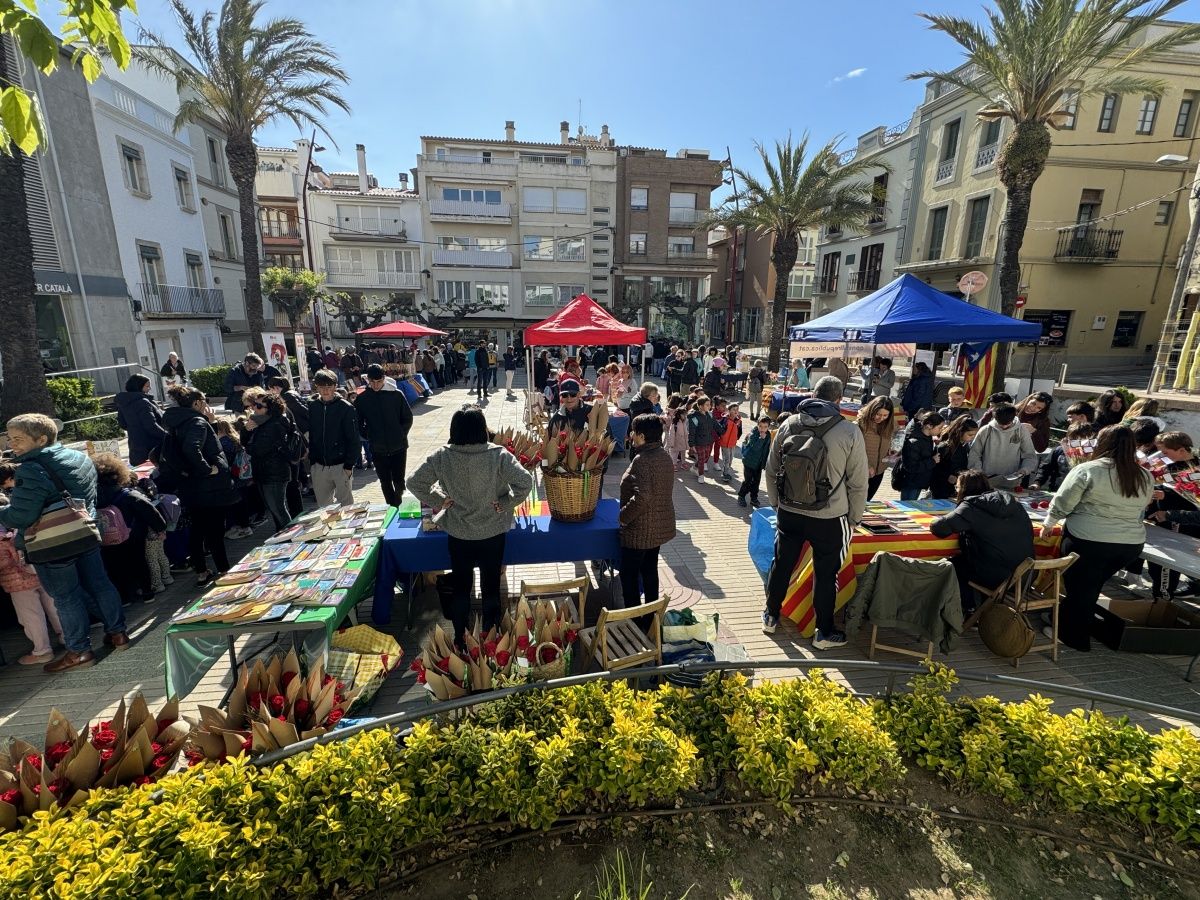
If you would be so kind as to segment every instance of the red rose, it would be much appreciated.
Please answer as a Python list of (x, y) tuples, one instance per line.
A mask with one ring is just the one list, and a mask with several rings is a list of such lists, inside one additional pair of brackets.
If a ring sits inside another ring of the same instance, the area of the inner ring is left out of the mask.
[(131, 782), (131, 786), (140, 786), (153, 784), (155, 779), (151, 776), (147, 775), (143, 775), (133, 779)]
[(344, 710), (335, 707), (329, 714), (326, 720), (325, 724), (331, 727), (341, 720), (344, 716)]
[(483, 653), (488, 657), (495, 657), (498, 647), (498, 642), (494, 640), (483, 643)]
[(312, 706), (311, 701), (301, 698), (295, 701), (293, 708), (293, 714), (296, 721), (299, 722), (305, 720), (310, 713)]
[(277, 694), (272, 696), (269, 701), (269, 707), (270, 711), (273, 716), (280, 716), (283, 712), (286, 702), (286, 698), (282, 695)]
[(567, 629), (565, 633), (564, 640), (567, 645), (573, 644), (577, 638), (577, 631), (573, 629)]
[(290, 671), (282, 673), (282, 687), (286, 689), (291, 682), (295, 678), (297, 673)]
[(511, 655), (509, 651), (498, 651), (495, 658), (498, 666), (501, 668), (507, 667), (511, 659)]
[(427, 684), (427, 678), (425, 669), (421, 668), (417, 673), (416, 679), (418, 684)]
[(413, 662), (409, 665), (409, 670), (419, 673), (423, 672), (424, 666), (422, 659), (419, 656), (414, 658)]
[(164, 753), (153, 757), (152, 764), (152, 768), (156, 771), (169, 765), (172, 761), (172, 754)]
[(560, 651), (556, 645), (551, 645), (543, 648), (538, 654), (538, 662), (541, 664), (549, 663), (558, 658)]
[(41, 755), (34, 753), (26, 756), (24, 761), (26, 765), (30, 766), (32, 768), (41, 770), (42, 764), (42, 759)]
[(189, 767), (198, 765), (204, 762), (206, 758), (203, 752), (196, 748), (190, 747), (184, 750), (184, 755)]
[(72, 742), (64, 741), (53, 745), (46, 750), (46, 758), (48, 765), (52, 768), (64, 759), (70, 752), (73, 746)]
[(152, 755), (157, 755), (165, 750), (165, 745), (159, 742), (151, 742)]
[(251, 736), (247, 736), (242, 740), (241, 744), (241, 748), (242, 752), (250, 753), (253, 745), (253, 740)]
[(335, 688), (335, 694), (342, 694), (346, 691), (346, 686), (342, 682), (338, 681)]
[(530, 646), (525, 652), (525, 659), (532, 664), (536, 664), (537, 650), (537, 646)]
[(252, 710), (257, 711), (261, 706), (265, 698), (264, 692), (258, 691), (248, 693), (247, 700), (248, 704)]
[(527, 630), (532, 631), (534, 623), (534, 620), (532, 616), (526, 616), (526, 626)]
[(114, 748), (117, 741), (117, 734), (110, 729), (103, 729), (101, 730), (93, 730), (91, 740), (92, 745), (97, 749)]
[(71, 786), (70, 782), (67, 778), (63, 777), (54, 780), (47, 786), (54, 797), (60, 799), (69, 793)]
[(518, 650), (523, 652), (528, 649), (530, 642), (527, 635), (523, 635), (519, 637), (518, 636), (516, 644)]
[(435, 665), (437, 669), (443, 672), (449, 672), (449, 657), (447, 656), (436, 661)]
[(177, 722), (177, 718), (163, 718), (156, 721), (158, 731), (160, 732)]
[(114, 749), (110, 748), (106, 748), (99, 750), (99, 757), (102, 764), (108, 763), (114, 757)]
[(332, 682), (333, 680), (332, 676), (325, 674), (322, 680), (322, 687)]
[(0, 801), (15, 806), (21, 805), (22, 794), (19, 788), (11, 788), (0, 793)]
[(469, 655), (472, 660), (478, 660), (480, 656), (480, 646), (472, 646), (469, 650)]

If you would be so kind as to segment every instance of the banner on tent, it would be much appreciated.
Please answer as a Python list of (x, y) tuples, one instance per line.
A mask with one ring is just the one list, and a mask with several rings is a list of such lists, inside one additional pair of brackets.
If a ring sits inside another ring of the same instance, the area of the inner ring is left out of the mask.
[(885, 343), (877, 345), (863, 342), (791, 341), (789, 351), (791, 358), (833, 357), (838, 358), (868, 358), (874, 355), (890, 358), (903, 358), (912, 357), (916, 351), (916, 343)]

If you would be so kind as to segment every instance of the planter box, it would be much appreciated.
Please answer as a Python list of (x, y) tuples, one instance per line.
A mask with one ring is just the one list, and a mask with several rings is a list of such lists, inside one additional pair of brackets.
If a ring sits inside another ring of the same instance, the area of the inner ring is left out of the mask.
[(1194, 655), (1200, 652), (1200, 610), (1192, 606), (1170, 601), (1153, 602), (1122, 600), (1108, 600), (1108, 608), (1096, 607), (1092, 635), (1115, 651), (1159, 654)]

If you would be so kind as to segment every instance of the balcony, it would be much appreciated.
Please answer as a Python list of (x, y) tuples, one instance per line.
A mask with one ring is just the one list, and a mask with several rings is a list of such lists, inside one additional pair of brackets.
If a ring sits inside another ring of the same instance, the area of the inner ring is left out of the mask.
[(669, 218), (668, 220), (670, 225), (694, 225), (698, 222), (707, 214), (711, 212), (709, 209), (698, 209), (679, 207), (671, 207), (669, 210)]
[(999, 147), (998, 142), (979, 148), (976, 155), (974, 168), (977, 171), (988, 168), (994, 165), (998, 153)]
[[(848, 293), (857, 294), (869, 293), (879, 289), (881, 271), (877, 269), (862, 270), (848, 273), (846, 288)], [(830, 292), (836, 294), (836, 289)]]
[(590, 166), (584, 162), (573, 163), (562, 157), (550, 155), (549, 156), (531, 155), (526, 154), (521, 157), (519, 163), (520, 170), (523, 174), (586, 178), (590, 177)]
[(422, 285), (419, 273), (413, 273), (378, 270), (367, 270), (338, 272), (331, 269), (327, 273), (326, 283), (331, 287), (341, 287), (365, 289), (376, 288), (402, 288), (417, 289)]
[(223, 292), (219, 289), (174, 285), (139, 283), (141, 310), (144, 315), (152, 317), (182, 316), (187, 317), (224, 317), (226, 313)]
[(956, 171), (957, 157), (938, 162), (935, 174), (935, 184), (939, 184), (950, 180), (954, 178)]
[(441, 249), (434, 249), (432, 263), (436, 266), (447, 266), (477, 268), (512, 268), (512, 253), (508, 251), (499, 251), (468, 249), (464, 250)]
[(371, 219), (343, 219), (330, 228), (330, 237), (336, 240), (370, 242), (382, 241), (407, 243), (405, 223), (402, 219), (381, 220), (373, 218)]
[(1091, 227), (1077, 227), (1059, 231), (1054, 260), (1062, 262), (1105, 263), (1117, 260), (1123, 236), (1123, 230), (1114, 230)]
[(429, 208), (431, 219), (438, 221), (460, 221), (505, 224), (511, 224), (511, 203), (488, 204), (483, 202), (448, 200), (429, 200)]
[(478, 155), (456, 154), (446, 154), (441, 157), (425, 156), (418, 156), (418, 166), (422, 174), (446, 176), (459, 176), (466, 175), (511, 181), (516, 178), (517, 162), (512, 158), (495, 158)]
[(838, 286), (839, 276), (836, 274), (832, 275), (822, 275), (816, 279), (813, 290), (814, 296), (829, 295), (836, 295), (838, 291)]
[(873, 210), (867, 220), (867, 228), (873, 232), (884, 227), (886, 223), (886, 204), (882, 202), (873, 203)]
[(261, 233), (264, 240), (272, 240), (287, 241), (299, 243), (301, 239), (301, 234), (298, 226), (292, 223), (285, 224), (271, 223), (264, 224), (260, 223)]

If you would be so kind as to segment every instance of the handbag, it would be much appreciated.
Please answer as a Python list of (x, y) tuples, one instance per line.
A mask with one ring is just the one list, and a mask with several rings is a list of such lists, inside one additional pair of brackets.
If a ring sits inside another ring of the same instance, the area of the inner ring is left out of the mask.
[(51, 468), (36, 460), (32, 460), (25, 464), (36, 464), (44, 470), (62, 497), (64, 506), (48, 511), (44, 510), (38, 520), (25, 530), (24, 537), (26, 560), (31, 563), (38, 564), (62, 562), (82, 555), (101, 546), (101, 536), (95, 519), (89, 515), (85, 504), (73, 498), (61, 479)]

